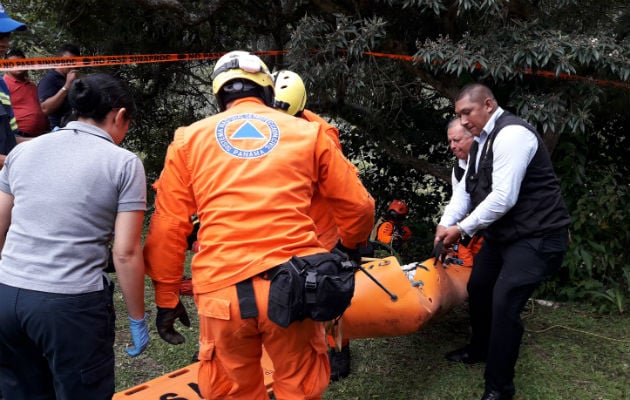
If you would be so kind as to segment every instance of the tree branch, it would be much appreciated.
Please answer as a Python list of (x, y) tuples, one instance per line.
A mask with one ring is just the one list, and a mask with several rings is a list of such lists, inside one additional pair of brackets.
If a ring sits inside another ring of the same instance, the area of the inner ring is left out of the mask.
[(186, 25), (193, 26), (198, 25), (209, 20), (214, 13), (222, 6), (225, 0), (209, 0), (201, 3), (206, 5), (197, 9), (190, 10), (179, 1), (177, 0), (134, 0), (143, 9), (154, 11), (164, 11), (171, 12), (180, 18)]

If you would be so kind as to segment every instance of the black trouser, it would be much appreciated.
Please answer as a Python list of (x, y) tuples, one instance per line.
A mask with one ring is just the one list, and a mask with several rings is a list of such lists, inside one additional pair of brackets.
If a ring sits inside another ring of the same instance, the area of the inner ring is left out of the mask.
[(4, 398), (14, 400), (44, 400), (111, 399), (114, 394), (114, 352), (115, 316), (113, 306), (112, 287), (106, 287), (101, 291), (75, 295), (49, 293), (17, 288), (0, 284), (0, 381)]
[(541, 238), (531, 238), (523, 239), (507, 244), (485, 240), (480, 251), (474, 260), (474, 264), (468, 286), (472, 334), (470, 352), (475, 356), (486, 358), (487, 362), (485, 372), (486, 388), (514, 394), (514, 370), (524, 329), (520, 315), (527, 301), (541, 282), (556, 272), (561, 265), (568, 243), (568, 233), (565, 229)]

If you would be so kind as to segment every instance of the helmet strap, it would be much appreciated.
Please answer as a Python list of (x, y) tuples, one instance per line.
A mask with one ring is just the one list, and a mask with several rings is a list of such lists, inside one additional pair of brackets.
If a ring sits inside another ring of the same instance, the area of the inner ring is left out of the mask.
[[(224, 85), (217, 96), (217, 101), (221, 111), (225, 110), (227, 104), (237, 99), (248, 97), (255, 97), (261, 99), (266, 105), (271, 106), (273, 103), (273, 91), (268, 88), (264, 88), (258, 85), (247, 82), (242, 82), (242, 85), (232, 84)], [(241, 90), (237, 90), (236, 87), (241, 87)]]

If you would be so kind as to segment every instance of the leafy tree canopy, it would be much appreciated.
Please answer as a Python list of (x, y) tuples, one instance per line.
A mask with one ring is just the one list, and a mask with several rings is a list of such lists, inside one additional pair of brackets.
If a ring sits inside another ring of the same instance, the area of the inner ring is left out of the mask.
[[(448, 184), (453, 158), (446, 146), (446, 123), (454, 116), (452, 100), (462, 85), (478, 80), (491, 86), (500, 104), (537, 126), (553, 155), (575, 223), (573, 237), (576, 245), (567, 257), (570, 279), (579, 280), (591, 289), (608, 291), (610, 279), (623, 283), (617, 289), (627, 289), (630, 280), (628, 246), (628, 223), (629, 172), (625, 157), (630, 147), (626, 138), (630, 123), (630, 8), (626, 0), (292, 0), (268, 1), (228, 0), (194, 1), (188, 0), (14, 0), (2, 2), (13, 17), (28, 22), (30, 31), (13, 35), (13, 41), (31, 55), (52, 55), (59, 44), (69, 41), (80, 45), (85, 54), (105, 54), (222, 52), (237, 49), (283, 52), (264, 59), (273, 70), (288, 68), (302, 75), (310, 92), (307, 107), (333, 120), (341, 129), (345, 153), (362, 167), (363, 178), (382, 210), (393, 197), (406, 200), (414, 211), (410, 222), (415, 229), (417, 255), (426, 254), (437, 215), (450, 190)], [(132, 83), (141, 113), (125, 145), (144, 154), (150, 181), (158, 175), (167, 144), (175, 128), (216, 112), (208, 78), (214, 60), (197, 62), (145, 64), (110, 68)], [(621, 228), (625, 236), (614, 235), (615, 228)], [(604, 286), (585, 283), (590, 279)]]

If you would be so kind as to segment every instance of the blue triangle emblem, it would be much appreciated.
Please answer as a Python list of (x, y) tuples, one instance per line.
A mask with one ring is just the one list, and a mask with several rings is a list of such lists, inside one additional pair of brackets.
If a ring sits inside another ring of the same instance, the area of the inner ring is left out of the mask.
[(266, 139), (265, 135), (264, 135), (254, 126), (248, 121), (241, 126), (237, 129), (230, 139)]

